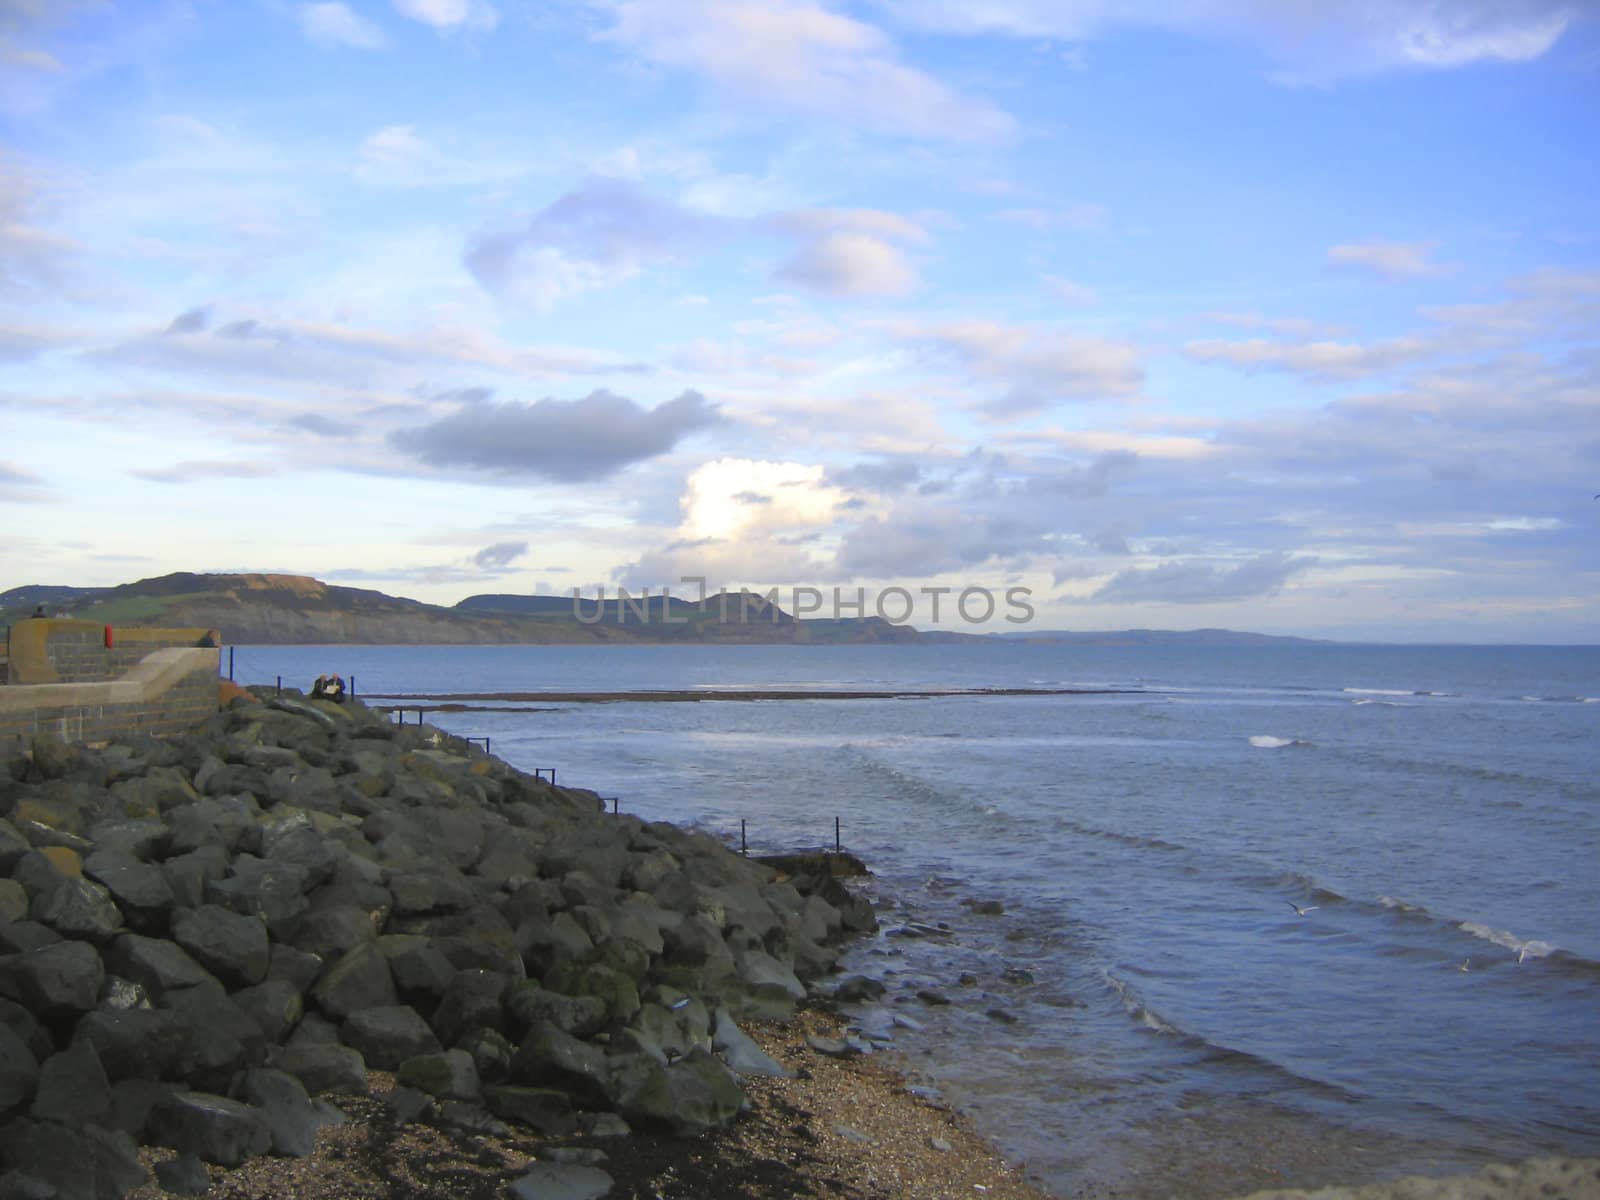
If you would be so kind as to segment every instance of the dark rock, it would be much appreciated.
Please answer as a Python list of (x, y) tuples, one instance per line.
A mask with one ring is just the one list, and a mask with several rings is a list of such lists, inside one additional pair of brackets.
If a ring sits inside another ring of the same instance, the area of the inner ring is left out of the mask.
[(207, 1166), (200, 1158), (190, 1154), (185, 1154), (172, 1159), (157, 1163), (155, 1167), (156, 1179), (163, 1191), (180, 1195), (199, 1195), (209, 1190), (212, 1182)]
[(54, 1046), (48, 1032), (27, 1008), (11, 1000), (0, 998), (0, 1027), (9, 1030), (28, 1048), (36, 1060), (41, 1060), (53, 1052)]
[(603, 1051), (564, 1032), (546, 1020), (533, 1026), (518, 1049), (512, 1064), (512, 1079), (519, 1083), (552, 1086), (569, 1092), (579, 1104), (602, 1105), (607, 1102), (610, 1079), (609, 1067)]
[(218, 987), (213, 985), (173, 991), (165, 998), (164, 1007), (182, 1019), (183, 1036), (173, 1068), (178, 1075), (202, 1090), (226, 1090), (234, 1069), (259, 1063), (265, 1054), (266, 1040), (259, 1026)]
[(596, 996), (582, 994), (570, 996), (547, 990), (534, 983), (525, 983), (511, 990), (507, 995), (506, 1009), (513, 1033), (520, 1037), (536, 1023), (547, 1020), (565, 1032), (581, 1038), (591, 1036), (604, 1028), (608, 1020), (609, 1008), (604, 1000)]
[(14, 1169), (49, 1184), (63, 1200), (117, 1200), (124, 1193), (144, 1184), (150, 1176), (138, 1159), (138, 1147), (127, 1134), (87, 1123), (71, 1126), (51, 1122), (20, 1119), (0, 1128), (0, 1157)]
[(584, 957), (593, 950), (593, 941), (570, 914), (561, 911), (552, 917), (530, 916), (515, 931), (515, 943), (529, 973), (541, 976), (553, 966)]
[(215, 977), (180, 946), (173, 942), (125, 932), (116, 938), (101, 952), (105, 966), (116, 975), (140, 985), (158, 999), (170, 990), (195, 986), (216, 981)]
[(694, 1136), (728, 1123), (737, 1114), (744, 1101), (744, 1095), (730, 1069), (705, 1050), (697, 1048), (683, 1059), (666, 1068), (645, 1060), (634, 1059), (617, 1073), (615, 1102), (619, 1113), (636, 1125), (667, 1129), (679, 1136)]
[(265, 977), (270, 958), (270, 946), (267, 928), (260, 917), (243, 915), (216, 904), (206, 904), (198, 908), (176, 912), (171, 921), (173, 939), (202, 965), (230, 986), (246, 986), (260, 982)]
[(241, 855), (232, 865), (228, 878), (207, 882), (204, 896), (208, 903), (222, 906), (238, 914), (256, 916), (266, 923), (279, 938), (285, 937), (308, 908), (306, 894), (308, 878), (305, 868), (293, 863), (266, 862)]
[(285, 1046), (272, 1060), (272, 1066), (297, 1077), (309, 1093), (313, 1095), (328, 1092), (342, 1094), (365, 1095), (368, 1089), (366, 1065), (360, 1051), (339, 1044), (305, 1041)]
[(464, 1050), (454, 1049), (419, 1055), (407, 1059), (399, 1065), (396, 1076), (398, 1082), (409, 1087), (414, 1087), (438, 1099), (477, 1102), (481, 1097), (481, 1086), (472, 1056)]
[(375, 942), (367, 942), (350, 950), (327, 968), (312, 990), (311, 996), (323, 1012), (335, 1019), (343, 1019), (360, 1009), (393, 1005), (397, 999), (392, 976), (386, 959)]
[(60, 934), (46, 926), (30, 920), (21, 920), (0, 926), (0, 956), (22, 953), (64, 941)]
[(186, 1039), (182, 1018), (174, 1012), (146, 1009), (131, 1009), (120, 1011), (98, 1011), (87, 1014), (76, 1024), (75, 1037), (93, 1044), (109, 1079), (115, 1081), (133, 1078), (157, 1080), (172, 1073)]
[(477, 1028), (504, 1029), (503, 1000), (513, 981), (506, 976), (488, 970), (476, 969), (456, 972), (448, 984), (437, 1008), (430, 1019), (430, 1024), (442, 1044), (451, 1045), (466, 1031)]
[(160, 865), (139, 861), (125, 855), (100, 852), (91, 856), (85, 865), (86, 872), (107, 890), (131, 926), (144, 931), (157, 931), (164, 925), (167, 911), (173, 906), (175, 898), (165, 872)]
[(98, 822), (88, 830), (88, 836), (99, 851), (123, 854), (137, 861), (150, 862), (165, 857), (171, 838), (171, 830), (162, 820), (148, 818), (142, 819), (123, 818)]
[(87, 942), (64, 940), (19, 954), (0, 965), (0, 980), (15, 986), (17, 999), (43, 1020), (49, 1021), (89, 1011), (96, 1007), (105, 973), (99, 953)]
[(150, 1116), (173, 1095), (186, 1089), (180, 1085), (139, 1078), (126, 1078), (118, 1081), (111, 1086), (112, 1110), (107, 1127), (125, 1132), (141, 1142), (145, 1139)]
[(880, 980), (853, 974), (838, 983), (833, 994), (836, 1000), (843, 1003), (859, 1003), (875, 1001), (882, 998), (888, 989)]
[(313, 1152), (315, 1134), (323, 1126), (343, 1120), (343, 1115), (329, 1105), (313, 1103), (297, 1077), (280, 1070), (259, 1068), (243, 1072), (238, 1093), (239, 1097), (259, 1111), (270, 1132), (272, 1151), (280, 1155), (305, 1158)]
[(102, 1125), (111, 1125), (112, 1105), (111, 1085), (92, 1042), (80, 1040), (44, 1061), (39, 1071), (38, 1087), (29, 1115), (38, 1120), (75, 1124), (87, 1122)]
[(6, 1025), (0, 1025), (0, 1121), (12, 1113), (25, 1107), (34, 1096), (41, 1074), (39, 1063), (26, 1041)]
[(512, 1134), (510, 1128), (496, 1118), (486, 1109), (479, 1105), (464, 1101), (448, 1100), (439, 1103), (436, 1107), (436, 1121), (443, 1129), (471, 1137), (509, 1138)]
[(254, 1021), (268, 1042), (281, 1043), (301, 1020), (303, 1013), (302, 992), (289, 981), (269, 979), (260, 984), (236, 991), (231, 997), (234, 1003)]
[(283, 981), (292, 985), (297, 991), (304, 993), (309, 990), (325, 968), (325, 961), (316, 955), (307, 953), (282, 942), (274, 942), (271, 949), (266, 981)]
[(577, 1119), (570, 1096), (566, 1092), (554, 1089), (505, 1084), (496, 1084), (483, 1087), (484, 1100), (491, 1112), (505, 1120), (518, 1122), (549, 1136), (563, 1137), (571, 1135), (577, 1128)]
[(753, 1075), (773, 1077), (792, 1078), (793, 1074), (760, 1048), (738, 1025), (726, 1010), (718, 1010), (712, 1034), (712, 1046), (730, 1069), (739, 1075)]
[(228, 863), (226, 851), (217, 846), (205, 846), (170, 859), (161, 864), (161, 869), (174, 898), (174, 907), (198, 908), (205, 900), (205, 887), (208, 882), (225, 878)]
[(397, 1005), (367, 1007), (351, 1013), (342, 1031), (345, 1044), (361, 1052), (366, 1062), (378, 1070), (394, 1070), (405, 1060), (419, 1055), (440, 1052), (441, 1045), (428, 1024), (411, 1008)]
[(435, 1001), (441, 997), (456, 972), (454, 965), (446, 958), (433, 939), (420, 935), (386, 935), (378, 939), (378, 944), (389, 963), (395, 985), (402, 994), (425, 996)]
[(34, 894), (30, 908), (30, 918), (53, 929), (64, 937), (104, 943), (123, 927), (124, 918), (107, 888), (83, 878), (67, 878), (54, 888)]
[(474, 893), (463, 877), (457, 872), (425, 871), (399, 871), (387, 874), (386, 883), (393, 897), (394, 910), (397, 915), (421, 915), (460, 911), (475, 903)]
[(367, 912), (354, 906), (338, 905), (310, 912), (299, 922), (292, 940), (294, 947), (300, 951), (316, 955), (326, 960), (334, 960), (363, 943), (374, 941), (377, 935), (372, 919)]
[(237, 1166), (247, 1158), (266, 1154), (272, 1146), (271, 1132), (262, 1114), (250, 1106), (219, 1095), (196, 1092), (179, 1092), (151, 1116), (149, 1132), (153, 1140), (217, 1165)]
[(396, 1086), (383, 1096), (383, 1103), (396, 1121), (403, 1124), (419, 1121), (432, 1111), (434, 1104), (433, 1098), (426, 1093), (414, 1088)]
[(492, 1029), (477, 1029), (469, 1032), (456, 1041), (455, 1048), (466, 1050), (472, 1057), (481, 1082), (486, 1083), (501, 1083), (509, 1077), (515, 1046), (501, 1033)]
[(13, 879), (0, 879), (0, 924), (5, 924), (26, 919), (29, 911), (29, 897), (22, 884)]

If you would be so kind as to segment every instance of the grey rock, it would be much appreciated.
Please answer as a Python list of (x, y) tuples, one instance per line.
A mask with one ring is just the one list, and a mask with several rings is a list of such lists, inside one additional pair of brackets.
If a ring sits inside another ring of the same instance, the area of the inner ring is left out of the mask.
[(396, 1074), (397, 1081), (405, 1086), (417, 1088), (438, 1099), (476, 1102), (483, 1096), (474, 1060), (468, 1052), (456, 1048), (440, 1052), (424, 1054), (409, 1058), (400, 1064)]
[(350, 950), (375, 939), (377, 935), (372, 919), (363, 909), (348, 905), (337, 905), (307, 913), (298, 924), (292, 939), (295, 948), (327, 960), (335, 960)]
[(144, 1184), (150, 1176), (138, 1159), (138, 1147), (127, 1134), (90, 1123), (71, 1126), (51, 1122), (20, 1119), (0, 1128), (0, 1157), (14, 1169), (49, 1184), (63, 1200), (116, 1200), (124, 1193)]
[(710, 1053), (697, 1047), (689, 1055), (665, 1068), (645, 1060), (635, 1059), (617, 1066), (614, 1101), (619, 1112), (633, 1124), (667, 1129), (680, 1136), (694, 1136), (727, 1123), (737, 1114), (745, 1099), (734, 1075)]
[(187, 1036), (181, 1016), (172, 1012), (147, 1009), (132, 1009), (117, 1011), (101, 1010), (87, 1014), (78, 1021), (74, 1038), (92, 1043), (109, 1078), (114, 1082), (134, 1078), (154, 1081), (173, 1073)]
[(549, 1136), (568, 1136), (577, 1129), (578, 1123), (571, 1097), (565, 1092), (557, 1089), (508, 1084), (492, 1084), (483, 1088), (483, 1098), (490, 1111), (503, 1120), (518, 1122)]
[(360, 1051), (342, 1045), (307, 1041), (286, 1046), (272, 1059), (272, 1066), (296, 1076), (310, 1094), (332, 1093), (356, 1095), (366, 1095), (368, 1089), (366, 1064)]
[(29, 911), (29, 897), (22, 884), (13, 879), (0, 879), (0, 924), (5, 924), (26, 919)]
[(473, 969), (456, 972), (448, 983), (438, 1006), (430, 1019), (430, 1024), (442, 1044), (451, 1045), (468, 1030), (480, 1028), (503, 1029), (505, 1020), (503, 1000), (513, 982), (507, 976), (487, 970)]
[(794, 1075), (764, 1051), (737, 1024), (731, 1015), (724, 1009), (719, 1009), (716, 1015), (712, 1037), (713, 1048), (735, 1074), (788, 1078)]
[(300, 991), (289, 981), (268, 979), (260, 984), (239, 990), (231, 995), (232, 1002), (255, 1022), (267, 1042), (281, 1043), (301, 1020), (303, 1013), (303, 999)]
[(140, 1141), (145, 1140), (149, 1119), (173, 1094), (186, 1089), (181, 1085), (145, 1079), (129, 1078), (116, 1081), (111, 1088), (112, 1110), (107, 1127), (125, 1132)]
[(591, 1036), (606, 1026), (609, 1010), (605, 1001), (593, 995), (566, 995), (550, 991), (535, 983), (525, 983), (507, 993), (506, 1009), (513, 1033), (519, 1037), (540, 1020), (548, 1020), (564, 1032), (581, 1038)]
[(0, 1119), (24, 1107), (34, 1095), (40, 1079), (40, 1066), (27, 1042), (8, 1026), (0, 1024)]
[(45, 1060), (40, 1068), (38, 1086), (30, 1113), (34, 1119), (74, 1124), (89, 1122), (102, 1125), (111, 1125), (112, 1103), (111, 1086), (93, 1043), (81, 1039)]
[(610, 1193), (614, 1182), (611, 1176), (596, 1167), (580, 1164), (536, 1163), (530, 1170), (509, 1185), (507, 1192), (518, 1200), (599, 1200)]
[(30, 918), (49, 927), (67, 938), (76, 938), (100, 943), (108, 940), (122, 928), (125, 918), (106, 888), (87, 879), (67, 878), (56, 887), (33, 894), (30, 910)]
[(312, 989), (311, 996), (320, 1009), (331, 1018), (343, 1020), (361, 1009), (394, 1006), (398, 999), (388, 962), (375, 942), (367, 942), (350, 950), (329, 966)]
[(216, 978), (179, 945), (171, 941), (125, 932), (116, 938), (101, 952), (105, 966), (116, 975), (140, 985), (158, 999), (170, 990), (217, 982)]
[(843, 1058), (852, 1055), (854, 1051), (848, 1042), (844, 1040), (817, 1035), (808, 1035), (805, 1042), (813, 1051), (826, 1057)]
[(37, 1016), (46, 1021), (92, 1010), (96, 1006), (105, 974), (99, 952), (87, 942), (64, 940), (22, 953), (0, 967), (0, 979), (15, 986), (17, 998)]
[(313, 1153), (315, 1133), (324, 1126), (342, 1121), (344, 1115), (330, 1105), (314, 1103), (297, 1077), (280, 1070), (259, 1068), (243, 1072), (238, 1093), (239, 1097), (259, 1111), (270, 1132), (272, 1151), (283, 1156), (306, 1157)]
[(159, 865), (134, 859), (129, 856), (95, 853), (85, 863), (85, 871), (105, 888), (128, 920), (129, 924), (141, 929), (159, 929), (166, 912), (172, 908), (175, 898), (165, 872)]
[(236, 913), (260, 918), (280, 937), (285, 936), (307, 909), (308, 874), (299, 864), (254, 860), (242, 855), (232, 864), (232, 874), (225, 879), (209, 881), (204, 889), (207, 903), (221, 905)]
[(266, 1154), (272, 1146), (272, 1135), (264, 1116), (251, 1106), (219, 1095), (195, 1092), (179, 1092), (151, 1116), (150, 1134), (155, 1141), (214, 1164), (225, 1166), (237, 1166), (247, 1158)]
[(442, 1048), (431, 1028), (412, 1008), (398, 1005), (385, 1005), (361, 1009), (351, 1013), (343, 1028), (344, 1043), (359, 1051), (370, 1066), (380, 1070), (395, 1070), (406, 1060), (419, 1055), (439, 1052)]
[(301, 993), (307, 992), (319, 977), (326, 966), (325, 960), (316, 955), (307, 953), (282, 942), (274, 942), (271, 949), (266, 981), (282, 981), (288, 983)]
[(396, 1086), (383, 1096), (383, 1104), (399, 1123), (411, 1123), (421, 1120), (433, 1109), (434, 1103), (433, 1098), (425, 1092), (415, 1088)]
[(174, 907), (195, 908), (204, 903), (206, 883), (225, 877), (228, 863), (227, 852), (218, 846), (205, 846), (169, 859), (161, 864), (161, 869), (174, 898)]
[(420, 935), (384, 935), (378, 943), (389, 963), (395, 985), (401, 994), (426, 996), (436, 1001), (441, 996), (457, 969), (444, 955), (432, 938)]
[(148, 862), (161, 858), (167, 851), (171, 838), (171, 831), (164, 821), (152, 818), (114, 819), (98, 822), (89, 829), (88, 836), (99, 850), (125, 854), (137, 861)]
[(607, 1102), (610, 1083), (610, 1069), (603, 1051), (566, 1033), (546, 1020), (533, 1025), (519, 1047), (512, 1064), (512, 1079), (518, 1083), (555, 1087), (569, 1092), (579, 1104), (602, 1105)]
[(242, 915), (216, 904), (206, 904), (198, 908), (176, 912), (171, 921), (173, 939), (201, 964), (229, 986), (246, 986), (260, 982), (265, 977), (270, 958), (270, 945), (267, 927), (259, 917)]
[(202, 1160), (191, 1154), (185, 1154), (172, 1159), (157, 1163), (155, 1167), (156, 1179), (163, 1191), (180, 1195), (199, 1195), (210, 1189), (212, 1182), (207, 1166)]

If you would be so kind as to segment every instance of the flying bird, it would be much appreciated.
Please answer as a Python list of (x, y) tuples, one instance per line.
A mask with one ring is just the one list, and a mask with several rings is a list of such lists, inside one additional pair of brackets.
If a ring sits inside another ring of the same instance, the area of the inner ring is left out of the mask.
[(1465, 972), (1470, 971), (1470, 957), (1463, 960), (1463, 962), (1458, 966), (1458, 970)]
[(1309, 912), (1318, 910), (1319, 906), (1307, 906), (1303, 907), (1295, 904), (1291, 901), (1286, 902), (1295, 910), (1296, 914), (1303, 917)]

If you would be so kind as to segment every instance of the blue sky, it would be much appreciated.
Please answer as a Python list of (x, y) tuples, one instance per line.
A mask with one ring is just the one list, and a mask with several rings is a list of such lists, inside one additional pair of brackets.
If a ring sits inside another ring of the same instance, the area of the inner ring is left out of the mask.
[(294, 572), (447, 604), (474, 592), (718, 586), (915, 594), (929, 624), (932, 588), (1027, 588), (1041, 628), (1217, 627), (1379, 640), (1596, 641), (1600, 611), (1600, 8), (1557, 0), (1389, 0), (1381, 5), (1223, 0), (1191, 5), (1085, 0), (585, 0), (568, 4), (491, 0), (0, 0), (0, 583), (113, 584), (176, 570)]

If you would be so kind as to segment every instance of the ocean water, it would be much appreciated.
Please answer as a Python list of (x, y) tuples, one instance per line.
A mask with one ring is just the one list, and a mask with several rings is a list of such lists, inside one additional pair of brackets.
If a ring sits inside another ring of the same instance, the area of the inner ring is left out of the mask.
[(835, 833), (871, 866), (886, 932), (851, 949), (847, 966), (888, 982), (888, 998), (854, 1015), (1059, 1196), (1220, 1196), (1264, 1186), (1358, 1182), (1546, 1153), (1600, 1153), (1600, 648), (1294, 645), (1235, 648), (964, 646), (876, 647), (243, 647), (236, 654), (239, 680), (308, 682), (328, 669), (355, 676), (360, 694), (701, 689), (1084, 688), (1093, 694), (866, 700), (521, 705), (432, 716), (443, 729), (492, 739), (493, 752), (524, 768), (549, 767), (644, 817), (693, 825), (761, 851), (832, 845)]

